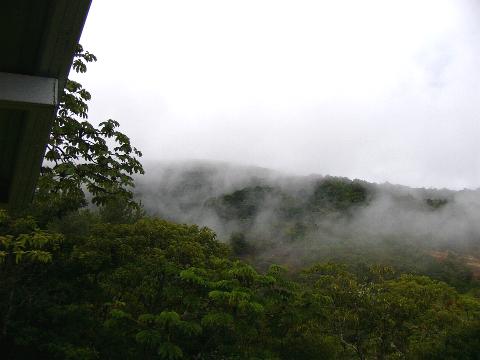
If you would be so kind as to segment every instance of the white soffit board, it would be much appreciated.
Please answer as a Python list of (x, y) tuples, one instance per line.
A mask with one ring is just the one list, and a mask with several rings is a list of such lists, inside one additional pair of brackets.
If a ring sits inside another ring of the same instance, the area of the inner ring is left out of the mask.
[(41, 107), (55, 107), (58, 102), (58, 81), (54, 78), (24, 75), (0, 72), (0, 104), (21, 109), (40, 106)]

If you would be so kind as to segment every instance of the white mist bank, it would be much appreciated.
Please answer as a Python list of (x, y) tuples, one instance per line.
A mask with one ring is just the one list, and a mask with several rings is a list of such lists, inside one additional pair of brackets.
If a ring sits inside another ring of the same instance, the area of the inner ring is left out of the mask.
[[(444, 189), (417, 189), (388, 184), (361, 183), (369, 189), (367, 202), (343, 211), (314, 211), (306, 210), (315, 188), (324, 179), (321, 175), (301, 176), (291, 176), (261, 168), (234, 165), (225, 163), (186, 162), (181, 163), (165, 163), (147, 167), (146, 176), (137, 179), (137, 194), (148, 213), (181, 223), (192, 223), (210, 227), (217, 233), (220, 240), (228, 241), (232, 233), (241, 232), (256, 246), (267, 248), (272, 252), (288, 253), (288, 257), (303, 256), (311, 251), (316, 251), (327, 243), (353, 241), (357, 243), (374, 244), (387, 239), (425, 245), (433, 248), (454, 246), (464, 249), (480, 249), (480, 190), (455, 191)], [(256, 185), (271, 188), (266, 197), (259, 199), (253, 219), (226, 219), (219, 214), (217, 209), (211, 206), (211, 200), (248, 187), (252, 190)], [(304, 211), (300, 217), (283, 218), (281, 212), (287, 200)], [(428, 205), (426, 199), (447, 200), (445, 204), (435, 207)], [(300, 240), (293, 242), (291, 233), (298, 230), (303, 232)]]

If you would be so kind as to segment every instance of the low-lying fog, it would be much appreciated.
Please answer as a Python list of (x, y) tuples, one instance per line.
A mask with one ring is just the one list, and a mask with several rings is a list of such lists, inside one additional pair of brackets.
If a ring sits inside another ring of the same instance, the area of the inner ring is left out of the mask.
[(352, 241), (358, 244), (373, 244), (388, 240), (408, 242), (415, 246), (426, 246), (433, 249), (453, 249), (469, 252), (479, 248), (480, 238), (480, 190), (417, 189), (398, 185), (369, 183), (344, 179), (347, 184), (358, 184), (367, 194), (364, 201), (336, 208), (329, 205), (315, 204), (319, 186), (328, 178), (319, 175), (301, 176), (292, 176), (262, 168), (219, 163), (193, 161), (187, 162), (146, 164), (146, 175), (138, 178), (136, 192), (147, 212), (176, 222), (197, 224), (210, 227), (217, 233), (220, 240), (228, 242), (233, 234), (244, 233), (248, 241), (255, 246), (274, 252), (282, 252), (284, 257), (308, 257), (310, 251), (326, 251), (324, 245)]

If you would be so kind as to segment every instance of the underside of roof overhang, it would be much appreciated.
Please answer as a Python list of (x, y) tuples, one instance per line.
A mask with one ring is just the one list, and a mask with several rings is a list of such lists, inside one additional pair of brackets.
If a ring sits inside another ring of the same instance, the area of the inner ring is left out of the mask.
[(64, 87), (73, 58), (89, 9), (91, 0), (4, 0), (2, 4), (0, 14), (0, 95), (0, 207), (8, 207), (13, 213), (26, 208), (32, 198), (58, 102)]

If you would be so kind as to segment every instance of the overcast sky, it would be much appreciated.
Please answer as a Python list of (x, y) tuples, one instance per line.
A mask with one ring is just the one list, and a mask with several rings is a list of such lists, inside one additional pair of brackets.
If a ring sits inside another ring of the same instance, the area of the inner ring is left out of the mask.
[(169, 0), (94, 0), (82, 36), (81, 43), (99, 59), (80, 80), (91, 92), (90, 119), (97, 122), (110, 117), (120, 122), (122, 129), (144, 153), (144, 160), (198, 159), (221, 160), (262, 166), (299, 174), (329, 174), (380, 182), (386, 181), (414, 186), (464, 188), (480, 188), (480, 0), (341, 0), (292, 1)]

